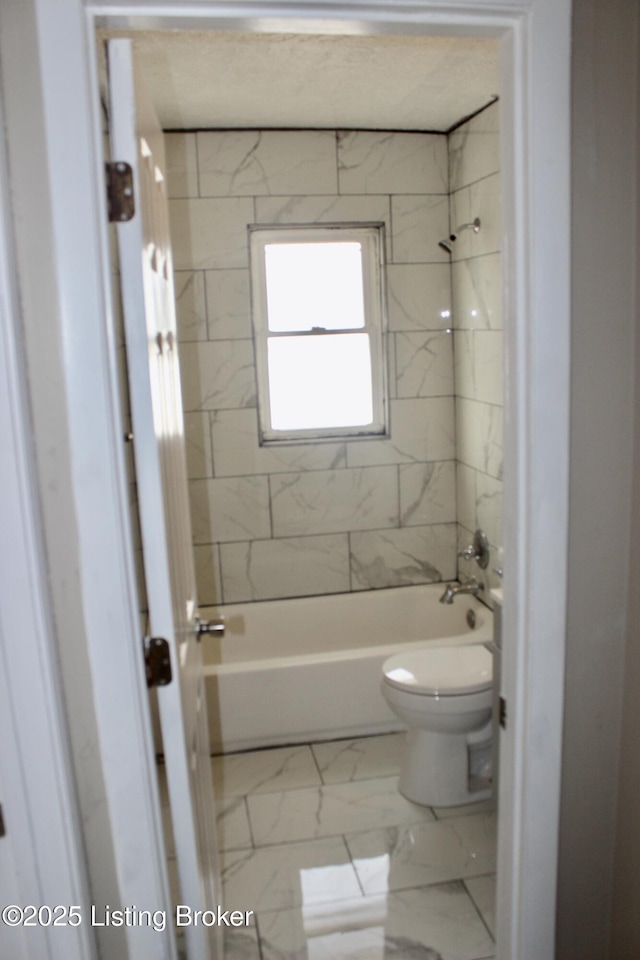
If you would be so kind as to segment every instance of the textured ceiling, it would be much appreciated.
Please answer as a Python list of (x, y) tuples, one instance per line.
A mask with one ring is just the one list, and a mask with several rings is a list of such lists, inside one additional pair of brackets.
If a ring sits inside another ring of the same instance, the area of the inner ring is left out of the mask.
[(360, 36), (154, 31), (129, 34), (164, 129), (223, 128), (353, 128), (445, 131), (491, 101), (498, 93), (498, 45), (494, 40), (451, 37)]

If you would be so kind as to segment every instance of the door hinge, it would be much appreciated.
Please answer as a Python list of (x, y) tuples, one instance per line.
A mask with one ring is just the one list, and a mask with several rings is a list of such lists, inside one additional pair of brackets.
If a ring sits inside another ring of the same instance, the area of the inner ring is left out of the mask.
[(135, 211), (133, 179), (133, 172), (131, 167), (128, 163), (120, 161), (106, 163), (107, 195), (109, 222), (127, 222), (133, 218)]
[(4, 837), (6, 834), (2, 805), (0, 805), (0, 838)]
[(506, 729), (507, 719), (507, 706), (506, 701), (504, 697), (500, 696), (499, 701), (499, 708), (498, 717), (500, 726), (504, 729)]
[(168, 685), (172, 680), (172, 671), (169, 645), (166, 639), (158, 637), (145, 637), (143, 642), (147, 684), (148, 688)]

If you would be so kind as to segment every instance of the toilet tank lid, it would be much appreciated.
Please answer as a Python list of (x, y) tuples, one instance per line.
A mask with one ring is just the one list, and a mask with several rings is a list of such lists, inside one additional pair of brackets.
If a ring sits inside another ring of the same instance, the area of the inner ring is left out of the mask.
[(429, 647), (413, 651), (405, 651), (391, 656), (383, 664), (384, 681), (394, 687), (418, 694), (450, 696), (482, 692), (491, 688), (493, 663), (492, 654), (481, 644), (455, 646)]

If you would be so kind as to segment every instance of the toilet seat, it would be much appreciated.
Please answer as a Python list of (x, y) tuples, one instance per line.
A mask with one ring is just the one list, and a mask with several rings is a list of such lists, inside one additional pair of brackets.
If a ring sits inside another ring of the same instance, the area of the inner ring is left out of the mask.
[(394, 654), (386, 660), (383, 666), (384, 682), (397, 689), (415, 694), (437, 697), (468, 695), (491, 690), (493, 657), (483, 644), (469, 644), (426, 648)]

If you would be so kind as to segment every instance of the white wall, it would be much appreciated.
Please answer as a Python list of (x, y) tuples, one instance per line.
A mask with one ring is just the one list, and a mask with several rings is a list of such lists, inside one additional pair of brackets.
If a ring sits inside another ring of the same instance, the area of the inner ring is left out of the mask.
[[(83, 836), (88, 862), (99, 869), (89, 869), (92, 899), (97, 904), (112, 902), (118, 890), (96, 720), (88, 651), (86, 613), (82, 605), (81, 556), (74, 501), (69, 431), (64, 380), (59, 295), (53, 258), (55, 250), (47, 162), (52, 146), (46, 138), (41, 111), (41, 66), (35, 42), (35, 4), (30, 2), (17, 7), (0, 3), (0, 68), (6, 121), (11, 134), (8, 139), (8, 158), (16, 240), (15, 258), (19, 274), (22, 329), (30, 393), (29, 397), (43, 533), (50, 570), (51, 605), (57, 644), (52, 656), (60, 659), (79, 805), (83, 815)], [(115, 930), (106, 938), (122, 952), (124, 939), (121, 931)], [(23, 228), (30, 222), (40, 223), (37, 237)]]
[[(640, 815), (640, 652), (640, 548), (640, 412), (640, 338), (637, 333), (640, 316), (640, 273), (636, 272), (635, 304), (635, 390), (633, 444), (633, 482), (630, 533), (631, 543), (627, 611), (623, 714), (623, 725), (619, 769), (611, 942), (611, 960), (622, 960), (640, 955)], [(635, 239), (631, 248), (637, 250), (640, 219), (640, 193), (637, 188), (640, 178), (640, 152), (637, 147), (640, 128), (640, 97), (636, 85), (635, 146)], [(631, 54), (626, 73), (630, 80), (634, 74), (640, 85), (640, 29), (636, 20), (635, 57)]]
[[(572, 395), (570, 525), (565, 719), (558, 904), (558, 960), (601, 960), (607, 956), (614, 870), (614, 843), (629, 572), (633, 454), (635, 283), (637, 268), (636, 225), (637, 142), (636, 103), (638, 5), (626, 0), (583, 0), (573, 6), (573, 86)], [(640, 764), (639, 752), (624, 757), (637, 770)], [(625, 960), (638, 954), (623, 950), (612, 955)], [(637, 873), (631, 878), (637, 890)], [(630, 587), (637, 596), (637, 582)]]

